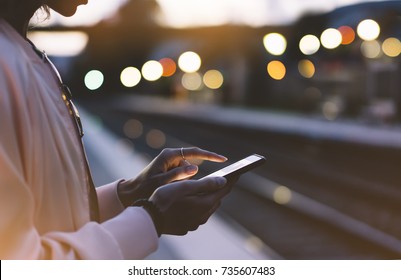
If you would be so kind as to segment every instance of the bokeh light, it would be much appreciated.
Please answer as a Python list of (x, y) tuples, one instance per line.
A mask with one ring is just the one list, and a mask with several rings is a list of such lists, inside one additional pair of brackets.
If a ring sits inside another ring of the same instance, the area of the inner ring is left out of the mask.
[(342, 40), (341, 44), (344, 45), (348, 45), (355, 41), (355, 32), (352, 27), (346, 26), (342, 26), (338, 28), (338, 30), (341, 34), (342, 36)]
[(206, 86), (211, 89), (218, 89), (222, 86), (224, 82), (224, 78), (222, 73), (220, 71), (216, 70), (209, 70), (204, 74), (203, 81)]
[(85, 75), (84, 80), (85, 86), (90, 90), (96, 90), (100, 88), (103, 84), (104, 80), (104, 76), (102, 72), (98, 70), (91, 70)]
[(141, 77), (141, 73), (137, 68), (133, 67), (127, 67), (121, 72), (120, 79), (122, 84), (126, 87), (133, 87), (137, 85), (141, 80), (142, 76)]
[(317, 52), (320, 48), (320, 42), (318, 38), (314, 35), (308, 34), (310, 35), (306, 35), (300, 40), (299, 47), (302, 53), (306, 55), (311, 55)]
[(361, 45), (361, 51), (364, 57), (372, 59), (377, 58), (381, 55), (381, 46), (379, 42), (375, 40), (371, 41), (364, 41)]
[(380, 33), (380, 28), (379, 24), (375, 21), (371, 19), (367, 19), (360, 22), (357, 27), (357, 33), (359, 37), (363, 40), (368, 41), (376, 40), (379, 37)]
[(340, 32), (336, 29), (332, 28), (330, 28), (325, 30), (324, 30), (320, 37), (321, 43), (325, 48), (330, 49), (334, 49), (338, 47), (342, 42), (342, 36)]
[(316, 70), (314, 64), (310, 60), (304, 59), (306, 60), (301, 60), (298, 64), (298, 69), (301, 75), (306, 78), (312, 78), (314, 75)]
[(202, 85), (202, 79), (201, 75), (197, 72), (193, 73), (185, 73), (182, 78), (182, 86), (186, 89), (191, 91), (195, 91), (201, 89)]
[(282, 55), (285, 51), (287, 46), (287, 42), (284, 36), (278, 33), (272, 33), (265, 35), (263, 39), (264, 46), (269, 53), (277, 56)]
[(146, 135), (146, 142), (148, 146), (154, 149), (159, 149), (165, 146), (166, 142), (166, 138), (165, 134), (161, 131), (157, 129), (151, 129)]
[(163, 72), (162, 76), (165, 77), (169, 77), (175, 74), (176, 72), (177, 66), (174, 60), (170, 58), (164, 58), (160, 60), (159, 61), (163, 68)]
[(126, 136), (131, 139), (136, 139), (143, 135), (143, 124), (139, 121), (135, 119), (129, 119), (123, 126), (123, 131)]
[(286, 73), (286, 68), (284, 64), (282, 62), (278, 61), (272, 61), (268, 63), (267, 70), (270, 77), (276, 80), (281, 80), (285, 77)]
[(160, 62), (154, 60), (150, 60), (143, 65), (142, 70), (142, 75), (145, 80), (150, 81), (155, 81), (161, 78), (163, 74), (163, 68)]
[(288, 188), (284, 186), (279, 186), (274, 190), (273, 194), (273, 198), (276, 203), (283, 205), (287, 204), (291, 201), (292, 197), (292, 191)]
[(382, 49), (385, 54), (386, 55), (390, 57), (396, 57), (400, 55), (401, 51), (401, 43), (399, 39), (395, 38), (388, 38), (383, 42), (382, 47)]
[(323, 105), (322, 110), (323, 116), (328, 120), (332, 121), (336, 119), (339, 115), (340, 111), (339, 105), (332, 101), (326, 101)]
[(193, 73), (199, 70), (201, 66), (201, 60), (200, 56), (197, 53), (190, 51), (184, 53), (179, 57), (178, 61), (178, 65), (180, 69), (184, 72), (189, 73)]

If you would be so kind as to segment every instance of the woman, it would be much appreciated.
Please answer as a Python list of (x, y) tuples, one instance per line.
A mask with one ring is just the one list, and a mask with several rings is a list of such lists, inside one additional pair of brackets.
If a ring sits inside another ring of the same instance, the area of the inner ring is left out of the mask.
[(185, 180), (197, 173), (197, 167), (188, 163), (186, 159), (200, 159), (220, 162), (227, 160), (222, 156), (197, 148), (175, 149), (164, 150), (139, 176), (130, 180), (122, 180), (94, 189), (81, 140), (82, 133), (78, 115), (70, 99), (69, 93), (46, 55), (39, 52), (26, 38), (29, 20), (39, 8), (52, 9), (65, 16), (73, 15), (78, 5), (85, 4), (86, 0), (0, 0), (0, 193), (0, 259), (137, 259), (145, 257), (157, 248), (158, 236), (165, 234), (183, 235), (204, 223), (217, 208), (222, 198), (229, 190), (225, 179), (221, 177), (198, 180)]

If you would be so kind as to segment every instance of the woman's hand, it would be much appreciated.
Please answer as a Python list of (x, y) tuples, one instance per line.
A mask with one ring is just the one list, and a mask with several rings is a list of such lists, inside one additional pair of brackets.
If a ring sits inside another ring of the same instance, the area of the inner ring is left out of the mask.
[(199, 180), (189, 180), (172, 183), (161, 187), (156, 190), (149, 199), (160, 211), (162, 225), (159, 234), (165, 234), (184, 235), (189, 231), (196, 230), (200, 225), (204, 224), (217, 209), (221, 203), (221, 199), (232, 189), (226, 185), (227, 181), (224, 177), (212, 177)]
[(215, 153), (198, 148), (182, 148), (180, 149), (165, 149), (134, 179), (121, 182), (118, 187), (118, 191), (119, 197), (124, 206), (128, 206), (138, 199), (149, 198), (152, 193), (159, 187), (172, 182), (190, 178), (198, 172), (198, 166), (192, 164), (187, 160), (207, 160), (217, 162), (223, 162), (227, 160), (224, 156), (219, 155)]

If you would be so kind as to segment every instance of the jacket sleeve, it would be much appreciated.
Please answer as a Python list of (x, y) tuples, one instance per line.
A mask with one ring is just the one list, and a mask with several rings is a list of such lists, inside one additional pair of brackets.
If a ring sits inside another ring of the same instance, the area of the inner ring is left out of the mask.
[[(24, 180), (22, 166), (17, 159), (20, 157), (14, 144), (8, 145), (4, 143), (9, 141), (2, 136), (6, 134), (1, 132), (0, 141), (0, 227), (0, 259), (140, 259), (145, 257), (156, 249), (158, 238), (152, 221), (146, 211), (137, 207), (132, 207), (120, 212), (117, 207), (112, 218), (101, 224), (90, 222), (74, 232), (52, 232), (41, 234), (35, 227), (35, 203), (30, 186)], [(0, 127), (6, 131), (11, 128), (1, 112)], [(113, 190), (110, 184), (108, 191)]]
[(117, 191), (117, 185), (123, 180), (118, 180), (120, 181), (113, 182), (109, 184), (96, 188), (98, 199), (99, 204), (100, 220), (105, 221), (121, 213), (124, 209), (124, 207), (119, 199)]

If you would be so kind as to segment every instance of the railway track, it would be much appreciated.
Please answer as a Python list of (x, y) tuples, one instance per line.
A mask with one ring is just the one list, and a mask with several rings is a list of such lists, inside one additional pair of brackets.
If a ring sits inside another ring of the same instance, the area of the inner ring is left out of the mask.
[[(246, 155), (251, 151), (266, 155), (269, 163), (255, 172), (244, 175), (222, 205), (220, 213), (235, 223), (245, 228), (263, 244), (273, 249), (278, 256), (287, 259), (388, 259), (401, 258), (401, 215), (400, 210), (401, 194), (395, 183), (399, 180), (396, 164), (398, 160), (399, 151), (347, 146), (341, 143), (317, 142), (288, 135), (277, 135), (270, 132), (246, 131), (232, 127), (221, 127), (215, 124), (196, 122), (171, 117), (133, 113), (127, 111), (114, 110), (100, 113), (106, 125), (122, 136), (122, 127), (127, 120), (134, 118), (143, 124), (144, 134), (153, 129), (158, 129), (166, 135), (166, 146), (199, 146), (228, 155), (234, 160)], [(149, 147), (140, 137), (133, 141), (137, 151), (148, 154), (152, 157), (158, 154), (159, 150)], [(218, 167), (204, 163), (201, 168), (203, 175)]]

